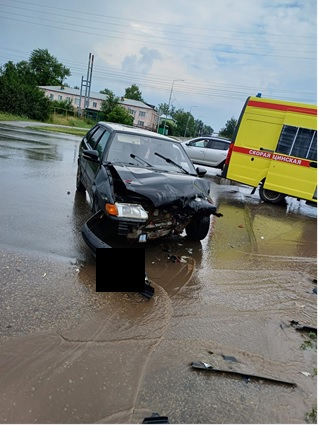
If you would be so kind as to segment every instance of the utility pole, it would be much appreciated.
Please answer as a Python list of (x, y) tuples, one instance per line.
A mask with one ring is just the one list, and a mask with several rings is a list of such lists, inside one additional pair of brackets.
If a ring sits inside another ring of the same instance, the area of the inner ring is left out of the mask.
[(166, 118), (165, 116), (164, 124), (163, 128), (164, 134), (165, 135), (166, 124), (167, 118), (169, 111), (171, 103), (172, 94), (173, 92), (174, 82), (179, 81), (185, 81), (182, 79), (176, 79), (174, 80), (173, 81), (171, 87), (169, 99), (168, 106), (168, 113), (166, 113)]
[(191, 114), (192, 108), (196, 107), (198, 106), (191, 106), (188, 116), (184, 135), (185, 138), (188, 126), (189, 121)]
[(90, 52), (89, 57), (87, 73), (87, 78), (88, 79), (84, 80), (82, 75), (81, 83), (80, 98), (78, 111), (78, 115), (81, 116), (82, 114), (81, 107), (82, 97), (82, 93), (83, 87), (85, 87), (84, 106), (84, 114), (87, 107), (88, 109), (91, 87), (92, 76), (93, 66), (94, 56)]

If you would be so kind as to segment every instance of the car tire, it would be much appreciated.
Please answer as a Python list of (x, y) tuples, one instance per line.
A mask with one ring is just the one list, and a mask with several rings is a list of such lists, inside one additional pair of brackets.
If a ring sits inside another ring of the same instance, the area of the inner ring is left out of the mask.
[(80, 168), (78, 165), (76, 180), (76, 189), (78, 192), (85, 193), (86, 190), (82, 182), (81, 177), (81, 173)]
[(225, 160), (223, 161), (219, 164), (217, 168), (223, 170), (225, 164)]
[(206, 237), (209, 231), (210, 225), (210, 217), (208, 216), (194, 216), (191, 221), (187, 226), (185, 229), (187, 236), (190, 240), (196, 241), (200, 241)]
[(286, 197), (287, 196), (283, 194), (278, 192), (269, 190), (264, 188), (262, 183), (259, 189), (259, 195), (261, 199), (262, 200), (267, 203), (269, 203), (275, 205), (282, 204), (284, 201)]

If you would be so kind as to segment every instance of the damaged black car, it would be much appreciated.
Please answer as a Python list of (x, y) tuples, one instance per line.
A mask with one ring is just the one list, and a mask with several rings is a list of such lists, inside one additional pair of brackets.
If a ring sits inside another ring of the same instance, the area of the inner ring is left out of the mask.
[(185, 232), (188, 238), (197, 241), (204, 239), (209, 231), (211, 214), (220, 216), (210, 196), (210, 182), (204, 178), (206, 170), (199, 167), (195, 168), (181, 144), (173, 139), (150, 131), (125, 125), (105, 122), (99, 122), (83, 137), (79, 149), (76, 187), (78, 192), (88, 193), (93, 214), (82, 228), (82, 234), (85, 241), (95, 253), (96, 248), (107, 247), (107, 235), (123, 238), (128, 241), (145, 242), (166, 236)]

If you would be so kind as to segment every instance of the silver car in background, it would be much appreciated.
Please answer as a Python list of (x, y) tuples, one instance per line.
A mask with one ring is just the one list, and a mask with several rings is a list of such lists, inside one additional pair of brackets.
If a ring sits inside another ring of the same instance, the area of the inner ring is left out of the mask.
[(228, 139), (217, 136), (201, 136), (203, 137), (198, 137), (182, 142), (181, 142), (191, 160), (195, 164), (210, 166), (216, 168), (222, 169), (225, 163), (225, 160), (227, 156), (231, 141)]

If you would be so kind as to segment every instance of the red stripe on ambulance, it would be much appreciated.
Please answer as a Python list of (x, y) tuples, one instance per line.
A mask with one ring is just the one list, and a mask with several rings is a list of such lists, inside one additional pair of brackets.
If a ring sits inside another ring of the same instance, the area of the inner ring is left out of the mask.
[(253, 100), (249, 100), (247, 106), (255, 107), (260, 108), (276, 110), (289, 112), (304, 113), (304, 114), (317, 115), (317, 109), (315, 108), (308, 108), (299, 106), (295, 106), (289, 105), (264, 102)]
[(248, 155), (271, 160), (288, 163), (296, 165), (304, 166), (305, 167), (309, 167), (311, 161), (297, 158), (275, 153), (264, 151), (253, 149), (240, 147), (235, 145), (233, 147), (233, 152), (236, 152)]

